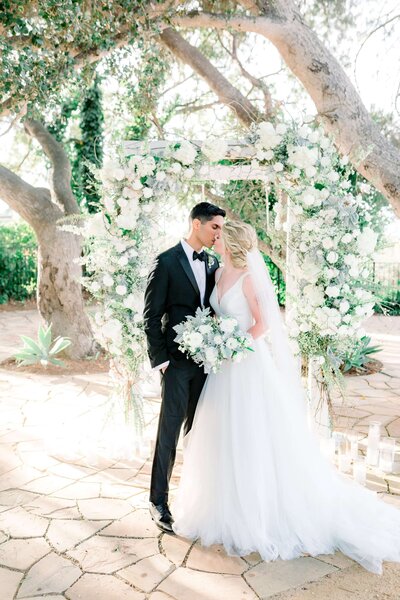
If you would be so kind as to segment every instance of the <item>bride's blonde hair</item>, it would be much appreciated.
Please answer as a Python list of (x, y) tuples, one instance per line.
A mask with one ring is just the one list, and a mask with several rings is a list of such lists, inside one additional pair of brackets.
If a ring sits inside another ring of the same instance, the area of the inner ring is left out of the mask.
[(257, 234), (253, 227), (241, 221), (235, 221), (226, 221), (222, 228), (223, 239), (227, 248), (231, 254), (232, 265), (237, 268), (247, 268), (247, 252), (257, 247)]

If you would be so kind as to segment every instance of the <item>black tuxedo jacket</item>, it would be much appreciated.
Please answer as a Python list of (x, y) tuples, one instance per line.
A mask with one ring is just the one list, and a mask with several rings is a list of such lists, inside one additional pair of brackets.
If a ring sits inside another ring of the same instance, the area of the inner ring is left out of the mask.
[[(162, 253), (157, 257), (153, 268), (149, 275), (145, 292), (144, 321), (149, 359), (153, 368), (169, 360), (171, 355), (178, 359), (184, 359), (184, 355), (178, 350), (178, 345), (174, 340), (177, 334), (172, 327), (182, 322), (189, 315), (194, 315), (197, 308), (201, 306), (199, 289), (194, 275), (186, 254), (180, 242), (178, 244)], [(206, 285), (204, 301), (204, 307), (210, 307), (209, 300), (215, 281), (214, 274), (219, 265), (216, 258), (212, 257), (205, 262), (206, 276)]]

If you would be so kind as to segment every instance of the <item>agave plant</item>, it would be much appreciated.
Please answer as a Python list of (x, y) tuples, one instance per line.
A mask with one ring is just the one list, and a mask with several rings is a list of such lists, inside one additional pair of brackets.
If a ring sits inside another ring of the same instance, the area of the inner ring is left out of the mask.
[(15, 354), (15, 358), (18, 362), (20, 366), (31, 365), (39, 363), (44, 366), (51, 364), (59, 366), (64, 366), (63, 361), (54, 357), (71, 345), (71, 340), (65, 337), (59, 336), (53, 341), (52, 338), (51, 323), (47, 328), (43, 326), (39, 326), (37, 342), (29, 337), (20, 335), (24, 345), (19, 352)]
[(374, 359), (370, 356), (382, 350), (381, 346), (370, 346), (371, 338), (368, 336), (363, 336), (359, 341), (353, 351), (343, 357), (343, 363), (342, 368), (343, 372), (347, 372), (353, 368), (363, 371), (367, 370), (368, 363)]

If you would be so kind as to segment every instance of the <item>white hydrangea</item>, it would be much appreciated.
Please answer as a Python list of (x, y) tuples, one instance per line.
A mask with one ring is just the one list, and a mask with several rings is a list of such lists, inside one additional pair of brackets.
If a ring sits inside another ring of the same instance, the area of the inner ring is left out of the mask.
[(278, 146), (282, 140), (282, 136), (277, 132), (273, 124), (269, 122), (260, 122), (257, 128), (257, 132), (260, 138), (260, 143), (262, 148), (266, 150), (271, 150)]
[(211, 162), (217, 162), (225, 158), (228, 150), (228, 145), (226, 141), (222, 139), (218, 138), (210, 138), (204, 142), (201, 147), (202, 152), (207, 158)]
[(370, 255), (375, 249), (377, 241), (377, 233), (369, 227), (365, 227), (361, 233), (357, 236), (356, 244), (358, 251), (361, 255), (366, 256)]
[(318, 159), (318, 148), (309, 148), (305, 146), (288, 146), (288, 162), (295, 167), (299, 168), (304, 170), (310, 167), (314, 167)]
[(172, 154), (173, 158), (178, 161), (184, 165), (189, 165), (193, 163), (196, 157), (197, 153), (197, 149), (193, 144), (186, 140), (185, 140), (180, 143), (180, 148), (174, 150)]

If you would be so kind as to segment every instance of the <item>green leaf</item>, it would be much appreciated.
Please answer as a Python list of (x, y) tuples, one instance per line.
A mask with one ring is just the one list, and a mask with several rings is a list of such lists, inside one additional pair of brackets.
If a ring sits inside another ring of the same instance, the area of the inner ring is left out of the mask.
[(33, 353), (41, 354), (41, 349), (35, 340), (26, 336), (22, 335), (20, 337), (24, 343), (25, 347), (30, 349)]
[(71, 345), (71, 340), (67, 338), (62, 337), (58, 337), (55, 341), (49, 353), (49, 355), (54, 355), (62, 351)]
[(41, 326), (39, 327), (38, 336), (39, 341), (44, 349), (45, 349), (47, 353), (51, 344), (51, 337), (52, 333), (51, 332), (52, 324), (51, 324), (46, 328)]
[(50, 363), (54, 365), (64, 367), (65, 365), (65, 363), (59, 359), (58, 359), (51, 357), (50, 356), (49, 361)]

